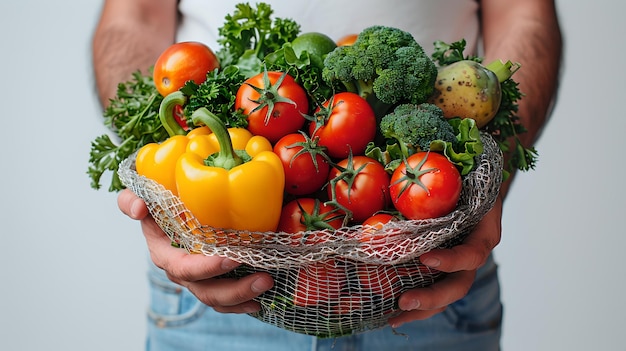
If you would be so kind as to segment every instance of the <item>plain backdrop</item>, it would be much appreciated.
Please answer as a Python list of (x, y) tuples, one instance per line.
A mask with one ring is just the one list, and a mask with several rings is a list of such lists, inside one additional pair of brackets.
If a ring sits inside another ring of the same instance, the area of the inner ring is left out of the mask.
[[(143, 350), (147, 293), (145, 277), (146, 249), (138, 224), (118, 212), (115, 194), (91, 189), (86, 174), (90, 141), (105, 132), (93, 87), (90, 62), (90, 40), (101, 3), (95, 0), (54, 1), (25, 0), (0, 2), (0, 27), (2, 50), (0, 57), (0, 100), (3, 113), (0, 140), (0, 350)], [(622, 108), (626, 91), (623, 59), (626, 54), (623, 38), (626, 3), (617, 1), (582, 1), (560, 0), (558, 4), (566, 41), (566, 58), (559, 100), (552, 119), (537, 147), (541, 158), (536, 170), (519, 176), (506, 203), (502, 241), (495, 253), (500, 266), (505, 314), (503, 342), (504, 350), (585, 350), (623, 350), (623, 316), (626, 312), (623, 252), (626, 242), (624, 226), (624, 157), (626, 122)]]

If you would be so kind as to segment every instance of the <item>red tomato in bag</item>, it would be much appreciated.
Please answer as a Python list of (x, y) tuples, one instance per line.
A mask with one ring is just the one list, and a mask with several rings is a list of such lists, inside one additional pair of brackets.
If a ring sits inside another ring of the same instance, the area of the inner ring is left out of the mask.
[(341, 228), (345, 217), (345, 213), (336, 207), (322, 202), (318, 199), (306, 197), (296, 199), (292, 200), (283, 206), (277, 230), (293, 234), (291, 237), (294, 245), (298, 245), (303, 244), (307, 245), (320, 243), (324, 241), (323, 236), (316, 233), (324, 229), (332, 230)]
[(406, 219), (424, 219), (435, 218), (447, 215), (456, 208), (462, 188), (462, 179), (456, 166), (448, 160), (446, 156), (433, 152), (420, 152), (410, 156), (407, 160), (398, 166), (391, 177), (390, 193), (393, 205)]
[(293, 303), (297, 306), (314, 306), (319, 305), (333, 301), (339, 298), (341, 294), (343, 285), (347, 280), (345, 269), (334, 260), (331, 259), (328, 261), (315, 262), (299, 268), (294, 293)]
[(277, 154), (282, 162), (285, 173), (285, 191), (290, 194), (295, 195), (301, 195), (310, 194), (321, 189), (326, 182), (330, 168), (330, 164), (326, 158), (323, 150), (317, 146), (316, 142), (301, 133), (291, 133), (281, 138), (274, 146), (273, 152)]
[(260, 135), (265, 137), (273, 144), (286, 135), (298, 131), (305, 123), (304, 115), (308, 113), (309, 101), (305, 90), (289, 75), (275, 71), (258, 73), (244, 82), (238, 90), (234, 105), (234, 109), (242, 109), (243, 113), (248, 116), (248, 130), (255, 135)]
[(384, 166), (374, 159), (366, 156), (354, 156), (354, 157), (342, 160), (336, 164), (340, 167), (331, 168), (328, 179), (330, 183), (327, 190), (329, 199), (333, 199), (333, 189), (337, 203), (346, 208), (352, 212), (352, 221), (358, 223), (362, 222), (375, 213), (384, 209), (389, 203), (389, 183), (390, 179), (389, 174), (385, 171)]
[(187, 81), (193, 80), (196, 84), (200, 84), (206, 80), (207, 73), (219, 67), (219, 62), (216, 56), (208, 46), (198, 42), (180, 42), (172, 45), (162, 52), (154, 65), (153, 76), (154, 82), (158, 92), (164, 97), (175, 91), (179, 90)]
[(309, 123), (309, 134), (313, 138), (319, 138), (319, 145), (326, 147), (328, 156), (337, 159), (343, 159), (349, 156), (350, 152), (354, 155), (362, 155), (364, 152), (368, 143), (374, 139), (377, 129), (377, 121), (373, 110), (366, 100), (361, 97), (357, 94), (349, 92), (344, 92), (333, 95), (333, 98), (323, 104), (323, 108), (318, 108), (315, 116), (316, 122)]

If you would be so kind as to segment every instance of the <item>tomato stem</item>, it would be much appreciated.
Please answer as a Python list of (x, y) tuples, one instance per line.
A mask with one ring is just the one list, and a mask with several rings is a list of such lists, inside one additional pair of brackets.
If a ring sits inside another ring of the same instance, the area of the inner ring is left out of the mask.
[(402, 188), (398, 194), (397, 198), (400, 198), (406, 189), (408, 189), (412, 184), (416, 184), (426, 191), (429, 196), (430, 192), (428, 188), (420, 179), (422, 175), (433, 172), (438, 171), (438, 168), (429, 168), (424, 170), (420, 170), (427, 160), (430, 153), (431, 152), (427, 152), (426, 154), (414, 168), (410, 166), (405, 157), (403, 161), (405, 165), (405, 175), (390, 185), (392, 186), (400, 183), (406, 181)]
[(252, 101), (258, 104), (251, 112), (255, 112), (263, 108), (267, 107), (267, 112), (263, 123), (267, 126), (273, 114), (275, 105), (278, 103), (287, 103), (295, 106), (297, 104), (292, 100), (282, 96), (277, 92), (288, 73), (283, 73), (272, 86), (267, 69), (264, 69), (263, 76), (263, 87), (257, 87), (249, 83), (245, 83), (253, 89), (259, 94), (259, 99)]

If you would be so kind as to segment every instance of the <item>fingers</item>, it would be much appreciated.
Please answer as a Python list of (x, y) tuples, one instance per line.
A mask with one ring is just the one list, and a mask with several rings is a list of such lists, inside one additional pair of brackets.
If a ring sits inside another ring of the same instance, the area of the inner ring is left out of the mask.
[(455, 272), (463, 270), (475, 270), (484, 264), (492, 251), (499, 244), (501, 236), (502, 201), (498, 199), (492, 210), (486, 214), (462, 244), (456, 246), (449, 249), (441, 249), (433, 250), (420, 256), (420, 261), (424, 264), (432, 268), (445, 272)]
[(172, 281), (184, 286), (186, 282), (192, 282), (212, 278), (226, 273), (239, 266), (239, 263), (227, 258), (216, 256), (209, 256), (198, 254), (189, 254), (186, 250), (172, 246), (172, 242), (150, 216), (141, 221), (143, 231), (150, 254), (152, 260), (156, 266), (164, 270)]
[(398, 301), (399, 308), (404, 311), (401, 315), (390, 319), (389, 322), (393, 327), (397, 327), (405, 323), (415, 320), (428, 318), (443, 311), (446, 307), (462, 298), (467, 294), (473, 283), (476, 274), (474, 270), (471, 271), (462, 271), (449, 274), (440, 281), (428, 287), (410, 290), (401, 295)]
[(164, 270), (171, 281), (185, 287), (201, 301), (207, 305), (213, 307), (216, 311), (226, 313), (249, 313), (258, 311), (260, 307), (259, 303), (251, 300), (273, 287), (274, 281), (268, 273), (257, 273), (238, 279), (218, 278), (231, 271), (241, 264), (228, 258), (216, 256), (208, 256), (200, 254), (189, 254), (186, 250), (172, 246), (171, 241), (150, 216), (141, 220), (142, 228), (152, 260), (156, 266)]
[(433, 250), (420, 256), (420, 261), (424, 264), (441, 271), (449, 273), (440, 281), (428, 287), (408, 291), (401, 295), (398, 301), (399, 308), (405, 312), (396, 317), (390, 319), (389, 322), (393, 327), (397, 327), (404, 323), (415, 320), (428, 318), (444, 310), (449, 305), (464, 297), (468, 292), (472, 285), (478, 268), (484, 264), (492, 251), (499, 242), (501, 237), (502, 200), (498, 198), (493, 208), (478, 224), (463, 243), (449, 249), (443, 249)]
[(129, 189), (124, 189), (119, 193), (117, 198), (118, 206), (122, 212), (128, 216), (133, 219), (139, 220), (145, 218), (148, 214), (148, 210), (143, 200), (138, 197)]
[(216, 311), (224, 313), (249, 313), (259, 311), (260, 305), (256, 302), (251, 300), (273, 287), (274, 282), (269, 273), (262, 272), (258, 272), (239, 279), (228, 279), (224, 278), (193, 282), (188, 282), (184, 284), (197, 298), (207, 305), (213, 307)]
[(164, 270), (171, 281), (185, 287), (201, 301), (219, 312), (230, 313), (249, 313), (258, 311), (260, 307), (259, 303), (251, 300), (273, 287), (274, 281), (268, 273), (257, 273), (238, 279), (227, 279), (219, 277), (231, 271), (241, 264), (225, 257), (189, 254), (186, 250), (172, 246), (171, 240), (163, 231), (149, 214), (146, 204), (129, 189), (125, 189), (119, 193), (117, 200), (119, 209), (132, 219), (140, 220), (143, 232), (152, 260), (156, 266)]

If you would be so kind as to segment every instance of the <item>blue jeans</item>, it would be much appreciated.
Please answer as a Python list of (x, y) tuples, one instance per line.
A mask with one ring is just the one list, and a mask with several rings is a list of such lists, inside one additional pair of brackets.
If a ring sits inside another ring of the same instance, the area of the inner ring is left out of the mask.
[(278, 351), (345, 351), (349, 350), (370, 351), (391, 350), (484, 351), (499, 350), (502, 315), (502, 310), (496, 264), (491, 257), (479, 271), (473, 286), (466, 297), (450, 306), (443, 312), (429, 319), (406, 324), (396, 329), (396, 333), (389, 327), (344, 337), (321, 339), (281, 329), (244, 314), (222, 314), (201, 303), (185, 289), (169, 281), (162, 271), (150, 264), (149, 279), (151, 287), (151, 298), (148, 321), (147, 351), (239, 350)]

